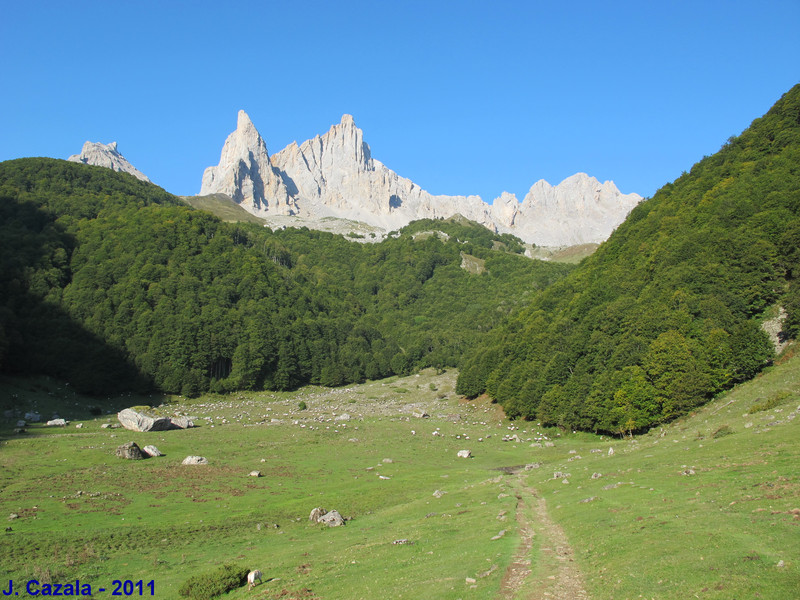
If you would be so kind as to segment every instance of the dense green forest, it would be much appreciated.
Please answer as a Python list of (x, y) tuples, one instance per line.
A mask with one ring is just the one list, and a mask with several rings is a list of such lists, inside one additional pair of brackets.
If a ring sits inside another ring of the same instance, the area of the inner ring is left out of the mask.
[[(379, 244), (360, 244), (335, 235), (304, 229), (269, 230), (254, 224), (225, 224), (209, 213), (193, 209), (159, 188), (111, 170), (49, 159), (21, 159), (0, 164), (0, 369), (6, 373), (48, 373), (70, 382), (77, 389), (98, 393), (134, 387), (151, 387), (165, 392), (192, 395), (208, 390), (222, 392), (240, 389), (289, 389), (308, 383), (336, 385), (410, 372), (418, 368), (456, 366), (464, 352), (509, 314), (531, 301), (537, 292), (563, 277), (572, 267), (533, 261), (517, 254), (523, 249), (517, 238), (494, 235), (482, 226), (460, 220), (415, 222)], [(463, 258), (481, 266), (482, 273), (469, 272), (461, 267)]]
[(568, 277), (548, 289), (494, 330), (464, 359), (457, 389), (470, 397), (486, 392), (503, 405), (507, 413), (567, 427), (610, 432), (638, 431), (685, 414), (717, 393), (757, 374), (773, 357), (773, 348), (759, 325), (766, 313), (780, 305), (788, 312), (782, 335), (796, 337), (800, 324), (800, 96), (799, 84), (739, 136), (732, 138), (717, 152), (639, 205), (605, 244)]

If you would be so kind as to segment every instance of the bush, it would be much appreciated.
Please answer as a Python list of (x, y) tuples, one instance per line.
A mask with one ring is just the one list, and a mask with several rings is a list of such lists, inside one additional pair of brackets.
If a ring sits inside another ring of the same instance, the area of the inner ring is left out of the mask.
[(179, 589), (179, 594), (192, 600), (209, 600), (242, 586), (247, 582), (248, 568), (227, 564), (214, 570), (190, 577)]
[(304, 411), (307, 410), (307, 405), (304, 401), (300, 401), (298, 404), (298, 408), (300, 411)]
[(766, 400), (762, 399), (753, 404), (749, 411), (750, 414), (769, 410), (778, 406), (786, 402), (791, 398), (791, 394), (785, 391), (781, 391), (774, 394)]
[(712, 437), (713, 439), (717, 439), (735, 433), (729, 425), (723, 425), (713, 432)]

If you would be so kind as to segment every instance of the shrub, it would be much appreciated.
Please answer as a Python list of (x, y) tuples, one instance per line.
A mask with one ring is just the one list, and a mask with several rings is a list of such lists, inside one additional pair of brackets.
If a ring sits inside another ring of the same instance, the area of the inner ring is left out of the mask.
[(214, 570), (192, 576), (179, 588), (179, 594), (192, 600), (209, 600), (242, 586), (246, 583), (249, 569), (245, 567), (239, 567), (234, 565), (226, 564)]
[(788, 391), (781, 391), (774, 394), (766, 400), (762, 399), (753, 404), (749, 411), (751, 414), (754, 413), (769, 410), (778, 406), (784, 403), (790, 399), (791, 395)]
[(713, 432), (712, 437), (713, 439), (717, 439), (734, 433), (734, 432), (729, 425), (723, 425)]
[(307, 405), (304, 401), (300, 401), (298, 404), (298, 409), (301, 411), (307, 410)]

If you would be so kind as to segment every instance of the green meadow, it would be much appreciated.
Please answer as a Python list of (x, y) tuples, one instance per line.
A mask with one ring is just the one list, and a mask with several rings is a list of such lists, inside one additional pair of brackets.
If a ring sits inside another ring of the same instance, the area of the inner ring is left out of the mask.
[[(46, 421), (55, 412), (70, 421), (66, 428), (29, 424), (25, 433), (13, 433), (18, 417), (5, 418), (0, 433), (0, 513), (6, 521), (0, 556), (0, 592), (12, 581), (23, 598), (25, 582), (90, 584), (96, 598), (110, 596), (113, 580), (154, 582), (155, 597), (175, 600), (186, 579), (226, 563), (263, 571), (263, 583), (250, 592), (245, 585), (224, 598), (426, 598), (459, 599), (567, 597), (577, 591), (590, 598), (792, 598), (800, 588), (800, 451), (797, 443), (800, 409), (800, 358), (789, 357), (687, 417), (638, 437), (621, 439), (538, 427), (535, 422), (507, 421), (498, 406), (480, 398), (469, 403), (454, 393), (456, 372), (427, 370), (415, 375), (338, 388), (307, 387), (295, 392), (253, 392), (195, 398), (124, 396), (101, 400), (112, 412), (98, 415), (98, 400), (72, 393), (68, 387), (46, 378), (3, 380), (0, 390), (10, 411), (38, 410)], [(116, 409), (147, 405), (157, 414), (192, 416), (195, 429), (141, 433), (101, 425), (116, 423)], [(128, 441), (155, 445), (165, 456), (136, 461), (117, 458), (114, 449)], [(314, 507), (339, 511), (348, 521), (336, 529), (308, 522)], [(208, 465), (181, 465), (189, 454), (207, 457)], [(563, 569), (570, 568), (572, 589), (561, 587)], [(543, 499), (548, 523), (535, 508)], [(471, 459), (456, 456), (463, 448), (472, 451)]]

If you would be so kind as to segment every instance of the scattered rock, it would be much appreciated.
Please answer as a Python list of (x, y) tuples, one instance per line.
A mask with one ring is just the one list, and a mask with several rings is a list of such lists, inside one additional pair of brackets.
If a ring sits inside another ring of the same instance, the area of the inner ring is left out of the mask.
[(46, 422), (46, 426), (59, 426), (63, 427), (67, 425), (67, 421), (65, 419), (61, 418), (55, 418), (57, 419), (53, 419)]
[(694, 469), (688, 468), (681, 472), (682, 475), (687, 476), (695, 475), (696, 473)]
[(326, 513), (319, 518), (318, 522), (326, 525), (332, 527), (340, 526), (344, 524), (344, 520), (338, 511), (334, 510)]
[(608, 451), (608, 456), (613, 456), (615, 452), (613, 447), (610, 447)]
[(506, 530), (501, 530), (499, 533), (491, 538), (491, 541), (495, 541), (500, 539), (505, 536), (506, 532)]
[(188, 456), (182, 461), (182, 465), (203, 465), (208, 464), (207, 458), (199, 456)]
[(554, 442), (550, 441), (545, 441), (544, 444), (545, 447), (553, 447), (555, 446)]
[(14, 428), (13, 431), (14, 434), (22, 434), (26, 433), (26, 429), (25, 428), (17, 427), (19, 428)]
[(413, 545), (413, 542), (409, 540), (404, 538), (404, 539), (393, 540), (392, 544), (397, 545)]
[(568, 484), (570, 483), (568, 479), (566, 479), (566, 478), (562, 480), (562, 484)]
[(465, 579), (465, 583), (468, 584), (474, 584), (476, 583), (476, 579), (470, 577), (466, 577)]
[(387, 464), (392, 464), (393, 462), (394, 461), (390, 458), (384, 458), (383, 460), (382, 458), (382, 463)]
[(425, 411), (421, 410), (417, 410), (412, 413), (415, 418), (428, 418), (431, 416)]
[(591, 480), (592, 478), (593, 480), (598, 479), (602, 477), (602, 474), (598, 472), (594, 472), (591, 476)]
[(568, 473), (560, 472), (561, 471), (557, 471), (553, 473), (553, 479), (562, 479), (567, 478), (572, 475)]
[(156, 446), (152, 445), (147, 445), (142, 449), (144, 453), (150, 457), (159, 457), (163, 455)]
[(77, 423), (75, 427), (79, 429), (84, 427), (82, 426), (85, 424), (81, 423)]
[(442, 498), (446, 492), (437, 489), (433, 492), (433, 496), (436, 498)]
[(37, 412), (28, 412), (24, 414), (24, 419), (29, 422), (36, 423), (41, 421), (41, 415)]
[(342, 413), (344, 414), (339, 415), (334, 418), (334, 421), (349, 421), (351, 420), (351, 416), (346, 413)]
[(581, 503), (589, 503), (594, 501), (598, 499), (597, 498), (596, 496), (591, 496), (593, 497), (586, 498), (579, 501)]
[(116, 456), (121, 458), (133, 460), (139, 460), (145, 458), (140, 447), (134, 442), (128, 442), (119, 446), (118, 446), (115, 452)]
[(18, 420), (16, 424), (16, 427), (20, 428), (24, 428), (27, 424), (28, 423), (24, 420)]
[(530, 463), (525, 465), (524, 470), (528, 471), (542, 467), (540, 463)]
[(262, 473), (261, 472), (257, 470), (254, 470), (249, 473), (250, 478), (251, 477), (254, 477), (259, 478), (257, 477), (262, 477)]
[(458, 451), (457, 456), (461, 458), (470, 458), (472, 457), (471, 452), (470, 450), (462, 450)]
[(785, 567), (785, 563), (784, 560), (780, 560), (776, 565), (777, 568), (783, 568)]
[(313, 523), (318, 523), (320, 519), (326, 512), (324, 509), (317, 507), (312, 510), (309, 517), (309, 521)]
[(16, 513), (11, 513), (8, 518), (8, 520), (12, 520), (20, 518), (18, 517), (20, 516)]
[(102, 423), (100, 427), (103, 429), (106, 429), (111, 427), (111, 424), (107, 423)]

